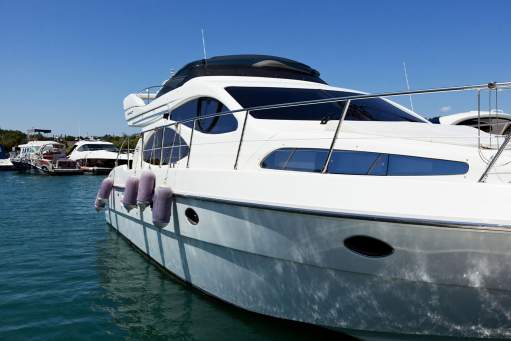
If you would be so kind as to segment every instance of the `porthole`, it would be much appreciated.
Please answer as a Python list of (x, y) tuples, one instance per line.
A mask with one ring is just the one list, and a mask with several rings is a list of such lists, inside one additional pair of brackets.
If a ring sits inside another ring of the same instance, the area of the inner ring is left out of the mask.
[(187, 208), (185, 211), (185, 215), (190, 223), (193, 225), (197, 225), (199, 222), (199, 217), (195, 210), (194, 210), (191, 208)]
[(344, 244), (347, 248), (356, 253), (364, 256), (371, 257), (385, 257), (391, 255), (395, 250), (388, 244), (378, 239), (372, 237), (359, 235), (350, 237), (344, 240)]

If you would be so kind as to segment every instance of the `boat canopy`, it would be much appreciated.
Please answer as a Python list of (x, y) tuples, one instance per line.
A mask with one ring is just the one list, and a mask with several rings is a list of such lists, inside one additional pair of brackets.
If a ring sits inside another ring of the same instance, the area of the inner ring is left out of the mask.
[(230, 55), (226, 56), (219, 56), (206, 59), (197, 60), (186, 65), (182, 68), (168, 80), (164, 84), (155, 97), (158, 97), (166, 93), (179, 87), (192, 78), (203, 76), (240, 76), (263, 77), (303, 80), (318, 83), (327, 84), (319, 77), (320, 73), (316, 70), (305, 64), (289, 59), (280, 57), (265, 55)]

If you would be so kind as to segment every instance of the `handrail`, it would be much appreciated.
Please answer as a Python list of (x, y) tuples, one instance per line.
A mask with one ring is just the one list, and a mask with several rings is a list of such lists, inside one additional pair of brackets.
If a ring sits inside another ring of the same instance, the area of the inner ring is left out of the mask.
[(508, 133), (504, 141), (492, 159), (479, 179), (478, 182), (485, 182), (490, 171), (493, 167), (508, 144), (510, 142), (511, 138), (511, 132), (509, 133)]
[[(498, 87), (500, 89), (511, 88), (511, 82), (491, 82), (486, 84), (452, 87), (434, 88), (410, 91), (380, 93), (372, 94), (363, 94), (351, 96), (337, 97), (333, 97), (325, 99), (317, 100), (302, 101), (283, 103), (279, 104), (258, 106), (225, 111), (209, 115), (179, 121), (179, 123), (186, 123), (201, 119), (214, 118), (212, 117), (227, 115), (245, 111), (256, 111), (289, 107), (293, 107), (338, 102), (342, 102), (348, 100), (355, 100), (393, 97), (409, 95), (415, 95), (437, 93), (457, 92), (475, 90), (486, 90), (484, 89), (494, 90)], [(165, 103), (146, 111), (137, 114), (137, 116), (143, 115), (169, 105)], [(176, 122), (166, 125), (170, 126), (176, 123)], [(149, 129), (145, 131), (150, 131), (153, 129)]]
[(162, 85), (152, 85), (154, 86), (149, 86), (140, 90), (134, 93), (142, 93), (146, 92), (151, 89), (160, 89), (164, 86)]
[[(229, 115), (241, 112), (245, 112), (245, 116), (239, 142), (234, 165), (234, 169), (238, 169), (238, 163), (249, 113), (256, 111), (321, 104), (340, 102), (346, 102), (342, 115), (339, 120), (329, 151), (327, 159), (322, 171), (325, 172), (338, 135), (338, 133), (346, 115), (349, 105), (352, 101), (365, 99), (382, 98), (412, 95), (469, 91), (478, 90), (478, 111), (480, 111), (480, 105), (479, 92), (486, 89), (490, 90), (505, 89), (511, 88), (511, 82), (491, 82), (486, 84), (450, 87), (434, 88), (409, 91), (389, 92), (374, 94), (361, 94), (349, 96), (328, 98), (324, 99), (292, 102), (270, 105), (257, 106), (232, 110), (201, 116), (195, 116), (191, 118), (170, 123), (145, 130), (142, 133), (142, 152), (144, 147), (144, 137), (145, 133), (158, 129), (175, 126), (181, 124), (186, 125), (186, 123), (193, 122), (192, 134), (195, 129), (196, 121), (201, 120)], [(511, 139), (511, 134), (506, 137), (506, 139), (498, 151), (479, 180), (479, 182), (484, 182), (489, 172)], [(145, 114), (168, 105), (168, 103), (166, 103), (141, 113), (139, 115)], [(143, 163), (143, 157), (141, 157), (141, 166)], [(187, 169), (189, 166), (189, 160), (187, 160)]]
[(335, 131), (334, 136), (332, 140), (330, 148), (322, 170), (322, 173), (326, 173), (329, 164), (333, 153), (333, 151), (339, 132), (344, 121), (350, 105), (351, 104), (351, 100), (347, 100), (345, 104), (340, 118)]
[[(115, 166), (118, 166), (118, 162), (119, 156), (122, 150), (122, 146), (123, 147), (125, 142), (126, 142), (127, 137), (125, 137), (122, 142), (121, 145), (118, 150), (115, 162)], [(129, 165), (129, 161), (128, 159), (128, 163)]]

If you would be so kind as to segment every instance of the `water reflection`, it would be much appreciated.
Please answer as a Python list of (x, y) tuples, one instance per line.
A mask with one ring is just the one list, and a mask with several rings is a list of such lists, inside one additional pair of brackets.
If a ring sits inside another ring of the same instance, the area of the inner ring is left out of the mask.
[(247, 312), (229, 305), (207, 296), (177, 281), (159, 269), (133, 247), (113, 229), (106, 226), (106, 238), (98, 243), (98, 255), (97, 262), (100, 284), (104, 291), (96, 303), (96, 307), (109, 313), (116, 325), (125, 333), (128, 339), (148, 338), (153, 339), (204, 340), (276, 340), (291, 339), (295, 340), (326, 339), (346, 339), (344, 335), (308, 325), (275, 319)]

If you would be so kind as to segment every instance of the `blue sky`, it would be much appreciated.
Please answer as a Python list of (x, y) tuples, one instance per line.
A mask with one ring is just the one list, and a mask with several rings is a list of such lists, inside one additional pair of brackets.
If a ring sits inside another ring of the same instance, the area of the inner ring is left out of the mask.
[[(247, 53), (271, 54), (299, 60), (318, 69), (326, 81), (334, 85), (374, 92), (405, 89), (402, 61), (406, 61), (412, 88), (420, 88), (511, 80), (510, 35), (509, 15), (511, 11), (511, 2), (505, 0), (488, 2), (478, 1), (241, 1), (50, 1), (0, 0), (0, 31), (1, 35), (0, 60), (0, 127), (25, 130), (32, 127), (50, 128), (59, 133), (78, 134), (95, 134), (133, 132), (125, 123), (122, 111), (122, 100), (129, 92), (163, 82), (172, 68), (178, 69), (185, 63), (202, 57), (201, 28), (206, 29), (207, 56)], [(414, 99), (415, 110), (428, 116), (439, 114), (443, 106), (449, 114), (474, 108), (474, 96), (443, 96), (418, 97)], [(511, 101), (503, 100), (504, 109), (511, 113)]]

